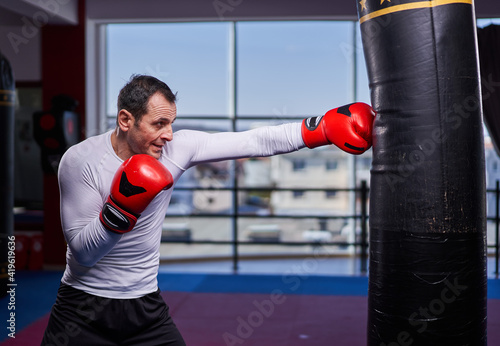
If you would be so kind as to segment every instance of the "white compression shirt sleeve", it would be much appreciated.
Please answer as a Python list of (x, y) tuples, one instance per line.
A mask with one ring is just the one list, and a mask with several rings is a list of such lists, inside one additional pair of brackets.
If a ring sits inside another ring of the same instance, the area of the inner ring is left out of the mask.
[(266, 126), (242, 132), (223, 132), (210, 134), (203, 132), (196, 133), (196, 141), (195, 152), (193, 153), (189, 167), (206, 162), (243, 158), (252, 157), (262, 157), (286, 153), (298, 150), (305, 147), (301, 134), (301, 123), (291, 123), (275, 126)]

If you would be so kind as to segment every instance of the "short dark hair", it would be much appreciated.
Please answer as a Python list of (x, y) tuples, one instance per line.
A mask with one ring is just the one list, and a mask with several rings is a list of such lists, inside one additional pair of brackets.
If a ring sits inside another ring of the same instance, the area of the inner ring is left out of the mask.
[(148, 104), (150, 97), (158, 92), (164, 96), (166, 100), (172, 103), (176, 103), (176, 94), (173, 93), (167, 84), (152, 76), (133, 74), (129, 81), (120, 91), (117, 102), (118, 112), (122, 109), (129, 111), (134, 117), (139, 122), (143, 115), (147, 113)]

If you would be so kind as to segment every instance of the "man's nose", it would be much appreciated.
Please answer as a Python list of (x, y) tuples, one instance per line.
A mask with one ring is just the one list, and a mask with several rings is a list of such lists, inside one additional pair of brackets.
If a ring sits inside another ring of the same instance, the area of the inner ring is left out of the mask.
[(167, 125), (163, 131), (162, 130), (161, 138), (166, 141), (171, 141), (173, 138), (173, 130), (171, 125)]

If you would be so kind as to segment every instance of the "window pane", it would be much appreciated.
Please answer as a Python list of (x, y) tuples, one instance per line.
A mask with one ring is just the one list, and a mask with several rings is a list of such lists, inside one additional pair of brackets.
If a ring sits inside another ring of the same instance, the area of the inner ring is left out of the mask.
[(353, 22), (315, 22), (245, 22), (237, 23), (236, 30), (237, 54), (237, 115), (242, 116), (299, 116), (324, 114), (328, 110), (352, 101), (352, 61), (345, 53), (345, 47), (351, 45)]
[(357, 40), (356, 43), (356, 47), (351, 50), (352, 59), (354, 59), (354, 53), (356, 54), (355, 59), (356, 57), (356, 101), (364, 102), (371, 105), (369, 84), (366, 66), (366, 61), (364, 55), (363, 48), (359, 26), (358, 24), (356, 27), (356, 36)]
[(178, 92), (178, 116), (228, 116), (230, 109), (229, 96), (230, 92), (229, 53), (231, 23), (217, 23), (115, 24), (107, 25), (107, 87), (107, 114), (114, 117), (116, 113), (116, 102), (119, 91), (128, 80), (132, 74), (147, 74), (152, 75), (166, 82), (174, 92)]
[(160, 245), (160, 256), (161, 260), (167, 260), (172, 259), (177, 260), (181, 258), (213, 257), (226, 257), (231, 256), (232, 249), (231, 245), (203, 244), (177, 243), (172, 243), (172, 241), (202, 241), (206, 240), (217, 241), (230, 241), (232, 238), (232, 232), (231, 228), (232, 222), (229, 217), (175, 217), (167, 216), (163, 224), (162, 240), (171, 242), (162, 242)]

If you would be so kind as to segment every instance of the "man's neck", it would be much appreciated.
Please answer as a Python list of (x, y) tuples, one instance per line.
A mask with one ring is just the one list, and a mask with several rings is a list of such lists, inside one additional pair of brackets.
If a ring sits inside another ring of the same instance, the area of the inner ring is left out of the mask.
[(116, 128), (111, 135), (111, 142), (113, 149), (118, 157), (125, 161), (126, 160), (132, 156), (132, 153), (127, 144), (124, 133), (123, 133), (117, 128)]

